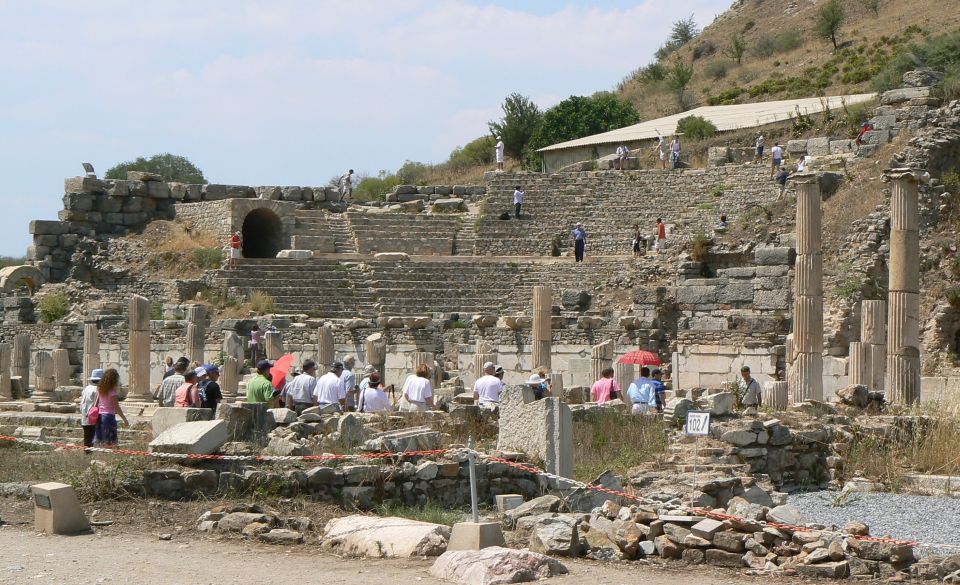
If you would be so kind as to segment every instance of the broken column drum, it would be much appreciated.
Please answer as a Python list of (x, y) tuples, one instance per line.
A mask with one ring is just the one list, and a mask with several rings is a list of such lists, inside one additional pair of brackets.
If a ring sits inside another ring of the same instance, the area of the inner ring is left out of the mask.
[(379, 372), (383, 375), (385, 367), (386, 355), (386, 343), (382, 333), (375, 333), (365, 338), (364, 343), (364, 348), (366, 364), (371, 365)]
[(532, 368), (542, 367), (551, 370), (552, 326), (552, 286), (533, 286), (533, 322), (532, 345)]
[(880, 300), (863, 300), (861, 304), (861, 324), (860, 341), (863, 345), (865, 375), (866, 379), (861, 383), (867, 385), (871, 390), (882, 391), (885, 386), (886, 358), (886, 334), (887, 302)]
[(495, 348), (492, 343), (479, 339), (476, 343), (476, 348), (474, 358), (474, 366), (476, 379), (484, 376), (483, 365), (488, 362), (497, 363), (497, 354)]
[(775, 411), (782, 411), (787, 409), (788, 405), (788, 383), (784, 381), (769, 381), (764, 383), (762, 394), (762, 402), (763, 406), (770, 408)]
[(870, 387), (868, 353), (867, 345), (861, 342), (850, 342), (849, 347), (848, 370), (849, 384), (864, 385)]
[(186, 356), (192, 361), (204, 363), (204, 347), (206, 332), (206, 308), (202, 305), (192, 305), (187, 310), (187, 318), (188, 322), (186, 334)]
[(613, 340), (608, 340), (596, 345), (591, 348), (591, 370), (592, 380), (595, 381), (601, 378), (603, 370), (611, 367), (614, 355), (614, 344)]
[(275, 331), (267, 331), (265, 335), (265, 346), (266, 356), (268, 360), (276, 360), (284, 354), (284, 348), (282, 332), (273, 330)]
[(148, 399), (150, 395), (150, 371), (151, 367), (150, 352), (150, 322), (151, 304), (149, 300), (138, 295), (133, 295), (129, 301), (129, 395), (141, 399)]
[(795, 176), (794, 181), (797, 186), (797, 210), (796, 214), (797, 252), (795, 271), (795, 289), (793, 323), (793, 342), (796, 355), (790, 378), (794, 385), (794, 401), (823, 400), (823, 307), (822, 284), (821, 224), (822, 216), (820, 191), (817, 176), (813, 174), (803, 174)]
[(72, 371), (72, 367), (69, 360), (69, 353), (67, 349), (56, 349), (51, 353), (54, 365), (54, 369), (55, 387), (69, 386), (71, 382)]
[(12, 349), (10, 343), (0, 343), (0, 400), (9, 400), (12, 398), (11, 385), (11, 357)]
[(21, 379), (21, 389), (26, 390), (29, 386), (30, 375), (31, 347), (31, 336), (26, 332), (15, 335), (12, 348), (11, 369), (11, 375), (15, 377), (19, 376)]
[(237, 396), (239, 385), (241, 361), (234, 356), (226, 355), (221, 369), (221, 376), (219, 381), (224, 398), (233, 398)]
[(908, 405), (918, 403), (920, 399), (919, 308), (919, 214), (917, 180), (916, 174), (911, 169), (894, 169), (886, 173), (886, 177), (893, 182), (890, 206), (890, 248), (887, 331), (887, 398), (890, 403)]
[(53, 400), (53, 391), (56, 386), (56, 370), (53, 357), (50, 352), (41, 351), (36, 354), (35, 365), (35, 383), (34, 390), (31, 396), (31, 400), (39, 402), (47, 402)]
[(325, 325), (318, 327), (318, 362), (320, 365), (319, 371), (327, 371), (331, 364), (336, 360), (335, 345), (333, 334), (330, 326)]
[(81, 375), (84, 385), (88, 380), (93, 370), (101, 367), (99, 352), (99, 330), (96, 324), (92, 323), (84, 324), (83, 368)]

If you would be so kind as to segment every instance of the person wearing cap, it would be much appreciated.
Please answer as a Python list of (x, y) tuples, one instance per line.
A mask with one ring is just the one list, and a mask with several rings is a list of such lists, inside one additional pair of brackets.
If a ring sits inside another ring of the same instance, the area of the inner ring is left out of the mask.
[(357, 384), (356, 377), (352, 370), (356, 362), (355, 357), (351, 355), (347, 355), (342, 359), (344, 368), (340, 378), (346, 396), (345, 401), (347, 411), (354, 411), (359, 395), (359, 388)]
[(268, 374), (273, 364), (267, 360), (260, 360), (256, 366), (256, 375), (247, 384), (246, 389), (247, 391), (246, 402), (251, 403), (272, 403), (274, 400), (274, 388)]
[(90, 384), (84, 387), (81, 393), (79, 406), (83, 436), (83, 443), (84, 447), (92, 447), (96, 428), (96, 424), (89, 424), (88, 419), (88, 415), (91, 408), (96, 404), (98, 395), (97, 385), (103, 377), (104, 369), (96, 369), (91, 372), (90, 380)]
[(304, 409), (309, 408), (316, 405), (315, 391), (317, 384), (316, 372), (317, 368), (317, 363), (309, 359), (302, 363), (301, 373), (293, 378), (286, 386), (285, 406), (300, 415)]
[(346, 392), (341, 381), (341, 375), (344, 369), (344, 364), (336, 360), (330, 367), (329, 371), (318, 379), (314, 392), (316, 403), (322, 408), (332, 405), (334, 405), (338, 411), (343, 411), (346, 406)]
[(592, 401), (598, 404), (602, 404), (608, 402), (613, 399), (620, 397), (621, 389), (618, 383), (614, 377), (614, 369), (609, 367), (602, 370), (601, 374), (601, 378), (594, 382), (591, 388), (591, 397)]
[(419, 364), (416, 369), (415, 374), (408, 376), (403, 386), (399, 410), (402, 412), (425, 412), (433, 408), (433, 401), (432, 386), (429, 377), (430, 369), (426, 364)]
[(212, 410), (215, 416), (218, 405), (223, 399), (222, 391), (218, 382), (220, 374), (220, 369), (215, 365), (206, 363), (203, 367), (207, 375), (206, 379), (199, 385), (201, 399), (203, 408), (208, 408)]
[(202, 404), (199, 396), (198, 377), (196, 371), (189, 371), (184, 374), (184, 382), (177, 390), (175, 394), (175, 401), (174, 406), (184, 408), (199, 408)]
[(498, 404), (500, 394), (503, 388), (503, 383), (501, 379), (496, 376), (497, 366), (491, 362), (486, 362), (483, 366), (483, 375), (475, 381), (473, 388), (474, 398), (479, 405)]
[(745, 365), (740, 368), (741, 377), (738, 381), (738, 389), (740, 401), (742, 406), (747, 409), (755, 409), (760, 406), (762, 393), (759, 383), (752, 377), (750, 368)]
[(379, 372), (377, 371), (376, 367), (371, 364), (369, 364), (364, 367), (363, 373), (363, 377), (361, 381), (358, 385), (360, 392), (361, 397), (363, 393), (369, 386), (372, 374), (377, 373), (379, 378), (382, 383), (382, 376), (379, 376)]
[(546, 380), (538, 374), (534, 373), (528, 379), (527, 383), (533, 391), (535, 400), (540, 400), (549, 395), (550, 392), (546, 384)]
[(581, 222), (577, 222), (572, 233), (575, 244), (575, 262), (584, 262), (586, 232)]
[(497, 136), (496, 139), (497, 141), (495, 147), (495, 157), (497, 165), (497, 171), (504, 171), (504, 144), (501, 136)]
[(157, 390), (155, 397), (160, 407), (173, 407), (176, 397), (176, 392), (183, 384), (185, 380), (184, 375), (188, 368), (189, 364), (189, 360), (185, 357), (181, 357), (174, 363), (174, 373), (163, 380)]
[(663, 371), (656, 367), (651, 373), (651, 383), (654, 387), (654, 391), (657, 413), (662, 413), (666, 404), (666, 389), (662, 379)]
[(385, 388), (379, 373), (375, 371), (363, 380), (368, 384), (361, 392), (358, 402), (358, 410), (361, 412), (390, 412), (392, 407), (386, 390), (392, 390), (392, 386)]

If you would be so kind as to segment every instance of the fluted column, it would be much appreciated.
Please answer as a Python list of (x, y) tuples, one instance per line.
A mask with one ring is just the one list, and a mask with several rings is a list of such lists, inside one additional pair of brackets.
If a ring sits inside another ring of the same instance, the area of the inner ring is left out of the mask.
[(637, 378), (637, 366), (634, 364), (616, 362), (615, 367), (615, 376), (623, 392), (626, 392), (630, 384)]
[(151, 366), (150, 353), (150, 324), (151, 304), (149, 300), (139, 295), (132, 295), (129, 304), (129, 386), (128, 397), (143, 400), (149, 400), (151, 394), (150, 389), (150, 370)]
[(318, 328), (318, 361), (320, 365), (319, 371), (325, 372), (336, 359), (335, 346), (335, 342), (331, 327), (327, 325), (323, 325)]
[(265, 335), (265, 340), (266, 356), (268, 360), (276, 360), (284, 354), (284, 346), (282, 334), (280, 331), (268, 331)]
[(608, 340), (596, 345), (591, 348), (591, 380), (595, 381), (599, 379), (603, 370), (611, 366), (614, 355), (614, 340)]
[(233, 331), (227, 331), (224, 336), (224, 339), (222, 345), (222, 349), (224, 356), (229, 356), (235, 358), (239, 364), (243, 364), (246, 354), (244, 342), (245, 341), (240, 335)]
[(860, 340), (864, 345), (866, 376), (865, 384), (872, 390), (881, 391), (885, 388), (886, 356), (886, 334), (887, 302), (882, 300), (863, 300), (861, 304), (861, 323)]
[(861, 342), (851, 342), (849, 345), (849, 356), (848, 360), (849, 384), (854, 384), (870, 386), (870, 377), (868, 357), (869, 355), (867, 345)]
[(21, 389), (26, 392), (29, 387), (30, 375), (31, 353), (31, 336), (26, 332), (15, 335), (12, 348), (11, 369), (11, 375), (21, 377)]
[(548, 286), (539, 286), (533, 286), (533, 322), (532, 345), (532, 368), (545, 367), (548, 371), (552, 366), (551, 360), (552, 334), (552, 288)]
[(12, 399), (11, 384), (11, 366), (12, 348), (9, 343), (0, 343), (0, 400), (6, 401)]
[(365, 338), (364, 343), (364, 348), (366, 359), (366, 364), (371, 365), (381, 374), (381, 380), (385, 376), (386, 342), (382, 333), (375, 333)]
[(221, 376), (219, 380), (222, 393), (225, 399), (233, 399), (237, 397), (240, 377), (240, 368), (243, 361), (234, 356), (227, 354), (224, 358), (224, 362), (221, 368)]
[(817, 176), (813, 174), (803, 174), (793, 178), (797, 188), (797, 205), (796, 218), (797, 248), (793, 324), (793, 344), (796, 357), (792, 367), (793, 373), (790, 379), (794, 384), (794, 399), (798, 402), (810, 399), (823, 400), (822, 362), (823, 342), (823, 319), (821, 224), (822, 217), (820, 192)]
[(93, 370), (101, 367), (99, 352), (100, 345), (99, 340), (99, 331), (98, 326), (94, 323), (87, 323), (84, 325), (83, 370), (81, 374), (81, 381), (84, 385), (89, 378)]
[(481, 340), (477, 340), (474, 358), (474, 370), (477, 379), (484, 375), (483, 368), (483, 364), (488, 362), (497, 363), (497, 353), (493, 343)]
[(51, 353), (46, 351), (39, 351), (35, 357), (35, 381), (34, 390), (31, 396), (31, 400), (37, 402), (48, 402), (53, 400), (53, 391), (56, 386), (56, 370), (53, 357)]
[(68, 350), (61, 348), (53, 350), (51, 354), (53, 359), (54, 367), (55, 387), (69, 386), (73, 371), (70, 363)]
[(919, 215), (917, 177), (911, 169), (895, 169), (887, 172), (886, 177), (893, 182), (890, 206), (890, 248), (887, 332), (887, 399), (895, 404), (916, 404), (920, 399), (919, 312)]
[(206, 332), (206, 307), (203, 305), (193, 305), (187, 308), (187, 318), (188, 322), (186, 334), (186, 355), (191, 362), (196, 361), (201, 363), (205, 363), (204, 349)]
[(784, 381), (769, 381), (764, 383), (762, 395), (762, 404), (770, 408), (775, 411), (781, 411), (786, 410), (788, 403), (788, 383)]

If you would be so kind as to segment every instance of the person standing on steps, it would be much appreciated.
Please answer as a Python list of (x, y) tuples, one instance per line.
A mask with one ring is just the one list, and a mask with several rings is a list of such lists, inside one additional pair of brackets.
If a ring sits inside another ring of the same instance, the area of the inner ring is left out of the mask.
[(118, 371), (112, 368), (105, 371), (97, 386), (97, 400), (96, 405), (100, 412), (99, 419), (95, 432), (95, 445), (113, 448), (118, 445), (118, 432), (117, 415), (123, 420), (124, 426), (129, 428), (130, 424), (122, 409), (118, 399), (118, 391), (120, 387), (120, 380)]
[(745, 365), (740, 368), (741, 378), (738, 382), (738, 388), (740, 403), (746, 409), (754, 409), (754, 413), (761, 403), (762, 393), (760, 386), (757, 380), (752, 377), (750, 367)]
[(755, 163), (759, 164), (762, 160), (764, 149), (765, 140), (761, 132), (757, 132), (755, 140)]
[(776, 173), (780, 170), (782, 161), (782, 148), (777, 141), (771, 151), (772, 160), (771, 177), (774, 177)]
[(240, 230), (231, 235), (229, 242), (229, 255), (228, 266), (232, 268), (236, 266), (241, 256), (241, 250), (242, 240)]
[(339, 180), (340, 202), (343, 202), (347, 198), (352, 198), (352, 177), (354, 170), (349, 168), (348, 172), (341, 176)]
[(666, 144), (663, 136), (658, 134), (653, 150), (657, 152), (660, 160), (661, 168), (665, 170), (666, 168)]
[(520, 220), (521, 216), (521, 209), (523, 201), (524, 192), (518, 184), (514, 193), (513, 198), (515, 211), (514, 218)]
[(497, 141), (495, 147), (495, 157), (498, 171), (504, 171), (504, 144), (501, 137), (497, 135), (496, 139)]
[(635, 258), (639, 258), (641, 255), (641, 243), (645, 244), (644, 238), (639, 223), (635, 227), (635, 235), (632, 243), (633, 249), (633, 254)]
[(95, 433), (97, 425), (89, 423), (88, 416), (90, 409), (97, 403), (98, 390), (97, 385), (102, 378), (104, 373), (104, 369), (96, 369), (91, 372), (90, 380), (90, 384), (83, 389), (81, 393), (79, 406), (83, 436), (83, 443), (84, 447), (92, 447), (94, 442)]
[(656, 225), (656, 236), (655, 249), (659, 254), (664, 250), (667, 236), (666, 235), (666, 229), (665, 224), (661, 218), (657, 218)]
[(681, 156), (681, 143), (679, 135), (674, 135), (670, 145), (671, 160), (672, 168), (676, 170), (679, 166)]
[(261, 347), (263, 344), (263, 334), (257, 324), (255, 324), (251, 327), (249, 344), (251, 355), (251, 363), (255, 364), (259, 361)]
[(781, 199), (784, 197), (786, 188), (786, 182), (789, 176), (789, 171), (785, 168), (781, 168), (778, 172), (775, 177), (775, 181), (778, 187), (778, 191), (779, 191), (777, 199)]
[(577, 222), (573, 231), (573, 235), (575, 246), (575, 262), (584, 262), (585, 244), (586, 233), (581, 222)]

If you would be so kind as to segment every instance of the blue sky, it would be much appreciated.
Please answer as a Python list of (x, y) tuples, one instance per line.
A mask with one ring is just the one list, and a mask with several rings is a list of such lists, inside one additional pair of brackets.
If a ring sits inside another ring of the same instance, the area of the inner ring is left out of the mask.
[(62, 206), (63, 178), (81, 173), (80, 162), (91, 161), (100, 173), (118, 162), (165, 151), (187, 156), (202, 169), (210, 182), (247, 185), (320, 185), (349, 167), (370, 174), (399, 167), (405, 161), (442, 162), (453, 148), (485, 133), (487, 121), (498, 117), (504, 96), (519, 91), (546, 108), (567, 97), (613, 88), (628, 72), (646, 63), (668, 34), (671, 22), (693, 14), (701, 28), (729, 6), (730, 0), (567, 2), (479, 2), (463, 0), (292, 0), (263, 1), (165, 0), (161, 2), (0, 0), (0, 205), (3, 209), (1, 255), (22, 255), (29, 244), (28, 225), (30, 219), (54, 219)]

